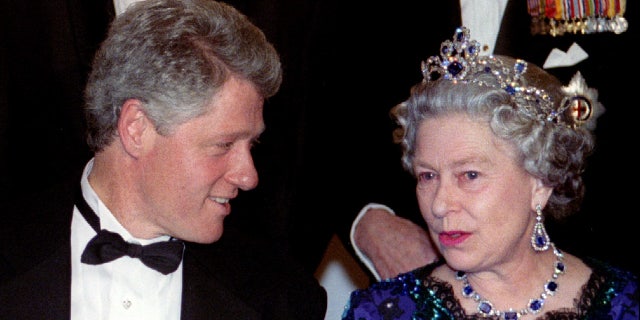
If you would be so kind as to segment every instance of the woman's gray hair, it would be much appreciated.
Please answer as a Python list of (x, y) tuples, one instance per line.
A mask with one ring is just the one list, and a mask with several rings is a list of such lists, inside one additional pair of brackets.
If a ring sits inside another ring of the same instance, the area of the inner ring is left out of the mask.
[[(415, 154), (417, 129), (423, 120), (453, 113), (463, 113), (476, 120), (488, 124), (495, 135), (514, 146), (519, 158), (519, 164), (530, 174), (540, 179), (544, 184), (553, 188), (553, 192), (545, 209), (545, 213), (555, 218), (562, 218), (578, 210), (584, 194), (584, 185), (581, 175), (585, 168), (586, 157), (593, 152), (595, 142), (591, 133), (583, 127), (573, 127), (544, 120), (519, 109), (509, 93), (498, 86), (491, 85), (491, 81), (496, 82), (495, 77), (489, 76), (475, 83), (464, 81), (457, 82), (444, 79), (433, 81), (424, 81), (412, 87), (409, 99), (393, 108), (391, 114), (400, 126), (394, 133), (395, 140), (402, 145), (403, 150), (402, 163), (405, 169), (413, 174), (412, 166)], [(534, 65), (530, 65), (525, 77), (529, 85), (545, 90), (557, 101), (562, 100), (561, 85), (556, 78)], [(483, 83), (488, 85), (477, 85)]]
[(142, 102), (145, 113), (151, 120), (160, 134), (169, 134), (174, 127), (206, 113), (210, 101), (231, 75), (250, 81), (264, 100), (276, 94), (282, 81), (281, 63), (278, 54), (260, 29), (251, 23), (246, 16), (225, 3), (207, 0), (148, 0), (134, 3), (112, 23), (107, 38), (101, 45), (95, 57), (85, 93), (88, 134), (87, 140), (91, 149), (96, 152), (109, 145), (117, 133), (116, 128), (122, 104), (128, 99), (135, 98)]

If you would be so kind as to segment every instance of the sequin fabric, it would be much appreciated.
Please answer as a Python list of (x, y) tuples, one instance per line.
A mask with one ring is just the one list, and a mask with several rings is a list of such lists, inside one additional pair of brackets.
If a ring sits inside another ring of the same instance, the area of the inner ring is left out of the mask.
[[(398, 277), (377, 282), (367, 288), (353, 291), (342, 315), (342, 320), (362, 320), (369, 319), (392, 320), (419, 320), (428, 319), (433, 320), (448, 319), (452, 320), (465, 319), (487, 319), (498, 320), (498, 317), (483, 317), (478, 314), (467, 315), (453, 294), (453, 289), (451, 285), (430, 276), (431, 271), (442, 262), (437, 262), (398, 276)], [(638, 286), (637, 276), (593, 259), (584, 259), (585, 263), (591, 267), (593, 271), (589, 280), (583, 287), (579, 300), (576, 300), (574, 307), (561, 310), (552, 310), (542, 314), (536, 319), (543, 320), (583, 319), (594, 320), (606, 319), (617, 320), (638, 320), (640, 316)]]

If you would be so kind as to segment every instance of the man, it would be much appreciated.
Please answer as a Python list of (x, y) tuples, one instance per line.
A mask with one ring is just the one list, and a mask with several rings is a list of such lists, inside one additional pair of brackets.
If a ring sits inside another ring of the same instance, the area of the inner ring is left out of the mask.
[(250, 150), (264, 129), (263, 102), (278, 91), (282, 77), (279, 56), (262, 32), (230, 5), (208, 0), (148, 0), (134, 5), (114, 21), (94, 60), (85, 95), (89, 146), (94, 153), (79, 177), (47, 194), (10, 208), (10, 214), (19, 216), (1, 229), (3, 262), (0, 276), (0, 319), (321, 319), (325, 312), (326, 294), (313, 278), (279, 250), (236, 229), (223, 230), (223, 221), (231, 212), (231, 202), (241, 190), (252, 190), (259, 182)]

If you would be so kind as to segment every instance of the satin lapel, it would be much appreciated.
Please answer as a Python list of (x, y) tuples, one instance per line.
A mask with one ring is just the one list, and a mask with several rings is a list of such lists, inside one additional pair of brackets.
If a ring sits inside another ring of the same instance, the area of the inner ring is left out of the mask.
[[(71, 275), (71, 254), (70, 237), (73, 208), (73, 191), (79, 180), (80, 173), (75, 173), (67, 183), (59, 184), (43, 193), (38, 193), (29, 197), (30, 203), (17, 202), (10, 212), (23, 218), (10, 226), (10, 238), (13, 244), (6, 253), (17, 275), (11, 281), (0, 289), (0, 305), (7, 308), (0, 308), (0, 319), (70, 319)], [(16, 316), (7, 316), (7, 312)]]

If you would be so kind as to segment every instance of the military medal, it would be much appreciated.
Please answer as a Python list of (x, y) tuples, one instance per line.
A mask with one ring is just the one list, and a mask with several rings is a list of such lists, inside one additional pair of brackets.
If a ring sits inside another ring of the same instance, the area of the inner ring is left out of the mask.
[(628, 23), (624, 16), (626, 8), (626, 0), (527, 0), (529, 14), (532, 18), (531, 25), (531, 33), (535, 35), (542, 35), (561, 36), (567, 34), (586, 34), (608, 32), (612, 32), (618, 34), (625, 32), (628, 27)]

